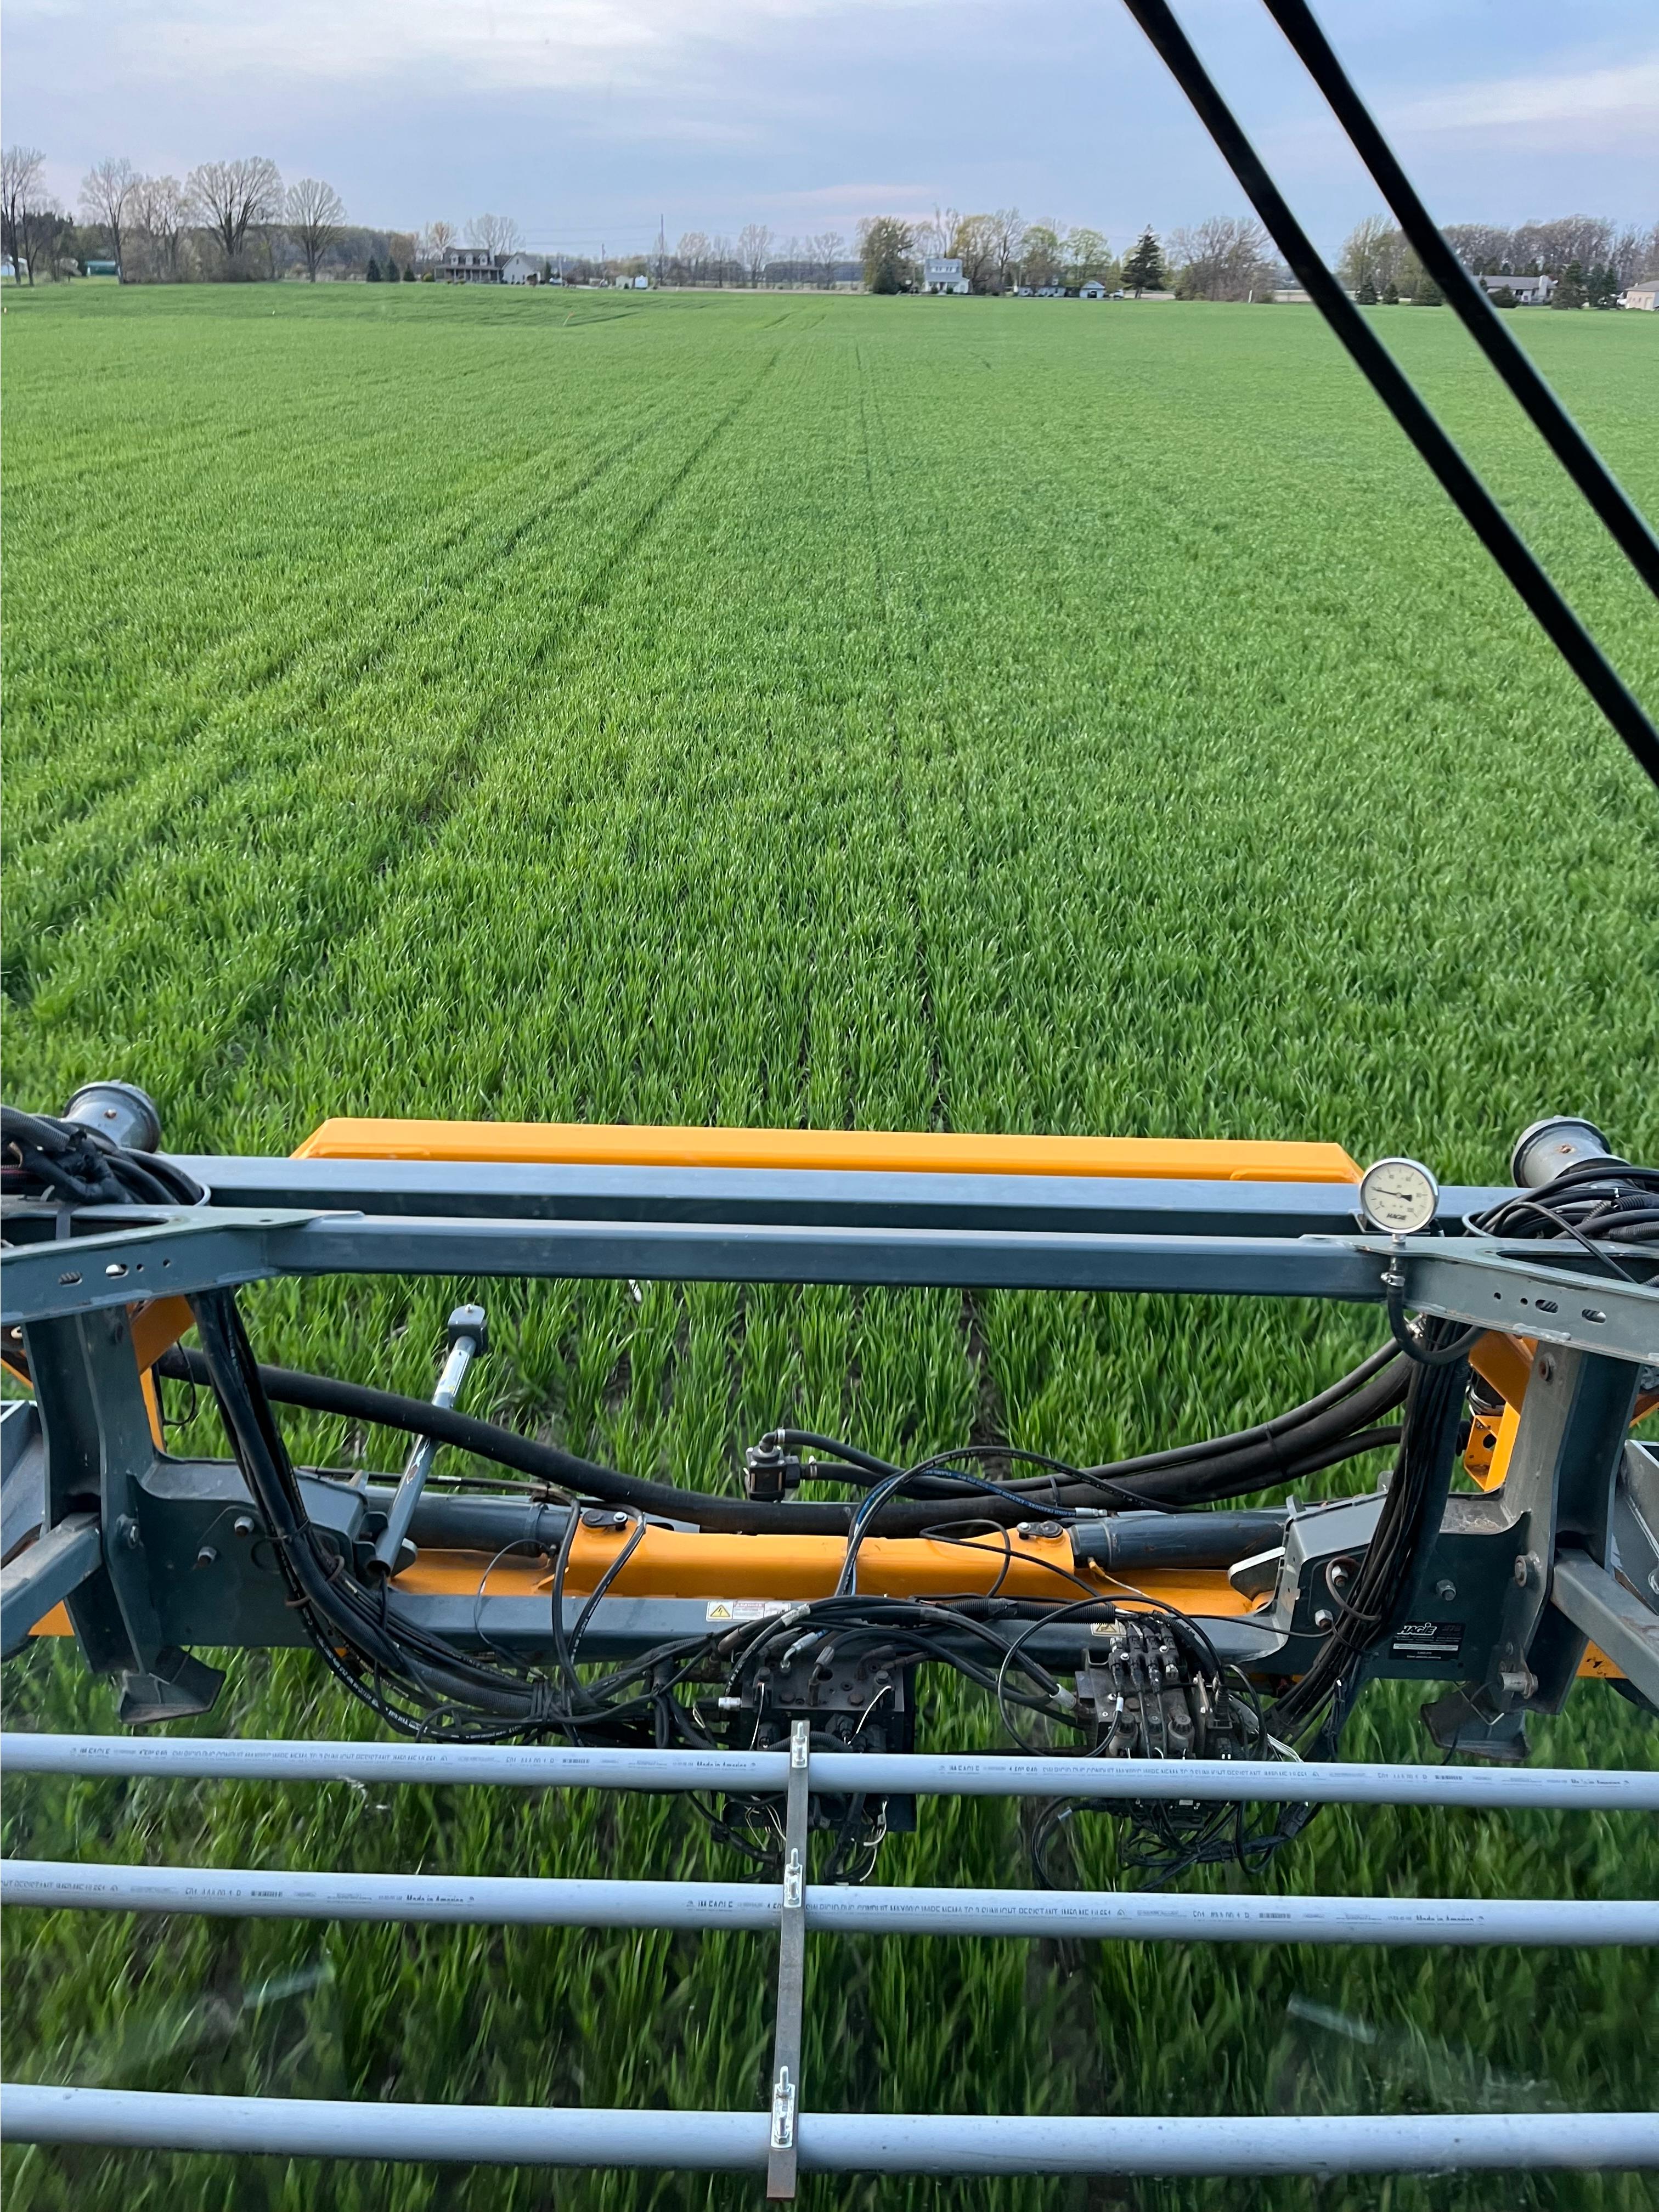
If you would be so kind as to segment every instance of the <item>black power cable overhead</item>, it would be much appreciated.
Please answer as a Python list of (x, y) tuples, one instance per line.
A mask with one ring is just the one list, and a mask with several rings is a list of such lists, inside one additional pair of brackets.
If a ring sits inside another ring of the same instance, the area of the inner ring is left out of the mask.
[(1607, 659), (1487, 489), (1320, 257), (1196, 54), (1165, 0), (1125, 0), (1125, 4), (1174, 76), (1304, 289), (1511, 584), (1650, 780), (1659, 787), (1659, 731)]
[(1511, 334), (1499, 313), (1443, 237), (1339, 60), (1305, 0), (1264, 0), (1265, 6), (1319, 88), (1379, 188), (1425, 269), (1650, 589), (1659, 597), (1659, 540)]

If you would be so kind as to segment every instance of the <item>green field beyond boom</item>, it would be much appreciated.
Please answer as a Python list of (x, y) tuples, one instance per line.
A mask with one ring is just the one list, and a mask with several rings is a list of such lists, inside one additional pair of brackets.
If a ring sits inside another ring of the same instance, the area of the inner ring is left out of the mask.
[[(1649, 789), (1310, 310), (1227, 307), (255, 286), (5, 291), (6, 1094), (44, 1111), (104, 1074), (145, 1085), (177, 1150), (287, 1151), (331, 1113), (1310, 1138), (1425, 1158), (1449, 1181), (1499, 1181), (1510, 1135), (1545, 1111), (1588, 1111), (1630, 1157), (1659, 1155), (1659, 822)], [(818, 2109), (1202, 2112), (1641, 2108), (1659, 2096), (1659, 2008), (1641, 1953), (1421, 1953), (849, 1940), (813, 1950), (805, 2075)], [(767, 1939), (101, 1918), (9, 1915), (7, 2057), (13, 2076), (128, 2086), (453, 2100), (760, 2106), (772, 2017)], [(1093, 1461), (1238, 1426), (1322, 1387), (1375, 1340), (1372, 1318), (1206, 1301), (597, 1285), (490, 1288), (492, 1342), (468, 1399), (638, 1473), (733, 1483), (740, 1447), (782, 1417), (911, 1459), (975, 1433)], [(677, 1802), (35, 1780), (7, 1790), (8, 1852), (237, 1865), (726, 1876), (743, 1871)], [(1388, 1810), (1325, 1812), (1262, 1880), (1307, 1893), (1649, 1896), (1659, 1883), (1650, 1824)], [(749, 2203), (750, 2185), (10, 2152), (9, 2208)], [(1659, 623), (1448, 314), (1401, 307), (1376, 319), (1649, 706), (1659, 702)], [(1659, 318), (1528, 313), (1516, 331), (1639, 502), (1659, 514)], [(260, 1355), (426, 1394), (452, 1283), (249, 1295)], [(1024, 1881), (1017, 1808), (953, 1800), (887, 1845), (886, 1881)], [(214, 1732), (360, 1735), (367, 1723), (299, 1654), (236, 1660)], [(14, 1725), (111, 1728), (113, 1702), (70, 1654), (43, 1647), (7, 1678)], [(1555, 1762), (1653, 1765), (1654, 1735), (1613, 1692), (1589, 1687), (1534, 1741)], [(1312, 2183), (1108, 2188), (1089, 2205), (1328, 2204)], [(1364, 1708), (1347, 1755), (1431, 1756), (1404, 1692)], [(1506, 2203), (1638, 2208), (1649, 2183), (1517, 2178)], [(384, 1467), (395, 1443), (295, 1416), (295, 1452)], [(1390, 2185), (1394, 2211), (1491, 2203), (1480, 2177)], [(994, 1741), (993, 1716), (939, 1692), (923, 1741)], [(1084, 2205), (1064, 2185), (963, 2186), (952, 2203)], [(1074, 1879), (1119, 1880), (1110, 1827), (1076, 1822)], [(818, 2185), (815, 2204), (934, 2203), (935, 2190)]]

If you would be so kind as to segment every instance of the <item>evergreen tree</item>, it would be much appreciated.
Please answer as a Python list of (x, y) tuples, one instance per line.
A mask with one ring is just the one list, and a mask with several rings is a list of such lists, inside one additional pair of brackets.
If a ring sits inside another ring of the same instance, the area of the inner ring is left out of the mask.
[(1387, 283), (1382, 296), (1382, 304), (1392, 306), (1400, 304), (1400, 295), (1395, 281), (1391, 276)]
[(1368, 275), (1361, 283), (1356, 295), (1357, 303), (1362, 306), (1373, 306), (1378, 304), (1378, 295), (1375, 284)]
[(1570, 264), (1555, 287), (1549, 303), (1554, 308), (1580, 310), (1588, 304), (1589, 296), (1583, 270), (1577, 261)]
[(911, 289), (914, 283), (915, 239), (910, 226), (896, 216), (877, 217), (860, 224), (859, 243), (866, 287), (871, 293), (893, 295)]
[(415, 270), (411, 263), (404, 266), (402, 281), (405, 283), (413, 283), (417, 281)]
[(372, 255), (368, 260), (366, 271), (366, 282), (373, 283), (377, 283), (382, 281), (381, 273), (377, 261)]
[(401, 281), (398, 266), (394, 258), (389, 257), (384, 280), (394, 283)]
[(1123, 264), (1122, 280), (1124, 288), (1138, 298), (1146, 290), (1162, 289), (1166, 281), (1167, 271), (1160, 244), (1149, 225), (1144, 231)]
[(1490, 295), (1492, 305), (1498, 309), (1514, 309), (1518, 304), (1514, 291), (1504, 285)]

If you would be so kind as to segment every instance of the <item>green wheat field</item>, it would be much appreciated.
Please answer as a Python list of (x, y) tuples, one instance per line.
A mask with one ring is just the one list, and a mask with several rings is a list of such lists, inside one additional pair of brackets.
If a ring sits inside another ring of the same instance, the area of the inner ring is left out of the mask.
[[(50, 1112), (84, 1079), (119, 1075), (154, 1093), (174, 1149), (287, 1151), (333, 1113), (1306, 1138), (1425, 1158), (1450, 1180), (1498, 1181), (1512, 1133), (1544, 1111), (1589, 1111), (1630, 1155), (1659, 1155), (1659, 817), (1650, 793), (1310, 311), (1193, 306), (198, 288), (145, 294), (88, 286), (4, 298), (6, 1096)], [(810, 1949), (807, 2108), (1154, 2113), (1636, 2108), (1659, 2098), (1659, 1998), (1647, 1955), (816, 1939)], [(384, 2099), (760, 2106), (769, 2064), (771, 1948), (765, 1939), (136, 1920), (15, 1910), (4, 1919), (4, 2064), (17, 2079)], [(467, 1401), (637, 1472), (733, 1484), (741, 1446), (783, 1416), (912, 1458), (982, 1431), (1079, 1462), (1258, 1419), (1334, 1378), (1377, 1337), (1366, 1313), (1215, 1302), (588, 1285), (483, 1287), (497, 1334)], [(738, 1871), (681, 1803), (350, 1788), (28, 1781), (5, 1789), (7, 1851), (267, 1867), (724, 1875)], [(8, 2207), (351, 2209), (753, 2205), (754, 2181), (93, 2156), (9, 2149)], [(1659, 1885), (1651, 1820), (1328, 1811), (1262, 1879), (1287, 1891), (1620, 1897)], [(1399, 308), (1376, 319), (1641, 693), (1659, 703), (1654, 611), (1445, 313)], [(1650, 2180), (1516, 2177), (1340, 2185), (806, 2184), (809, 2206), (1459, 2208), (1652, 2204)], [(274, 1289), (246, 1300), (261, 1354), (425, 1393), (454, 1283)], [(1659, 317), (1533, 314), (1519, 333), (1639, 501), (1659, 514)], [(1017, 1885), (1027, 1878), (1018, 1806), (936, 1803), (884, 1856), (883, 1880)], [(304, 1656), (238, 1656), (205, 1733), (356, 1735), (368, 1725)], [(64, 1649), (39, 1647), (5, 1676), (10, 1726), (111, 1729), (112, 1697)], [(1551, 1761), (1654, 1765), (1659, 1735), (1609, 1689), (1589, 1684), (1534, 1740)], [(1409, 1692), (1364, 1705), (1345, 1754), (1431, 1757)], [(935, 1747), (997, 1741), (985, 1710), (936, 1686), (922, 1727)], [(386, 1467), (395, 1441), (294, 1420), (296, 1450)], [(1073, 1838), (1076, 1880), (1118, 1878), (1109, 1827)]]

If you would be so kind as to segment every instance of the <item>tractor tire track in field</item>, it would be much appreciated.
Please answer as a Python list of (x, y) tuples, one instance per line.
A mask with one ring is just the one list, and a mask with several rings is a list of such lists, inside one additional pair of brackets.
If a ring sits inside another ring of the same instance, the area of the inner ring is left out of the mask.
[[(896, 815), (903, 837), (903, 896), (915, 950), (919, 1007), (927, 1038), (934, 1127), (947, 1129), (952, 1126), (946, 1060), (937, 1013), (929, 952), (929, 934), (918, 883), (920, 864), (903, 736), (896, 615), (903, 564), (895, 562), (889, 549), (877, 483), (877, 448), (880, 448), (882, 484), (893, 483), (892, 452), (884, 416), (874, 398), (862, 349), (858, 352), (860, 422), (865, 485), (869, 507), (887, 732), (890, 754)], [(992, 1358), (987, 1320), (975, 1291), (966, 1289), (960, 1297), (959, 1324), (962, 1353), (971, 1379), (972, 1413), (969, 1441), (978, 1448), (1006, 1444), (1009, 1441), (1003, 1404)], [(903, 654), (917, 675), (917, 696), (931, 700), (933, 696), (912, 645)], [(963, 833), (956, 848), (971, 862), (970, 842)]]
[[(61, 838), (45, 847), (33, 881), (14, 868), (9, 880), (6, 989), (15, 1004), (29, 996), (31, 971), (41, 969), (38, 948), (70, 921), (88, 926), (100, 901), (117, 894), (135, 854), (151, 854), (186, 848), (207, 814), (249, 779), (270, 785), (287, 763), (298, 773), (314, 773), (317, 735), (306, 719), (327, 714), (342, 719), (425, 621), (459, 593), (458, 627), (467, 606), (497, 597), (502, 579), (532, 536), (556, 512), (582, 499), (647, 441), (659, 419), (655, 416), (589, 465), (552, 499), (528, 509), (489, 550), (489, 568), (479, 574), (477, 549), (470, 542), (483, 525), (477, 516), (465, 517), (446, 534), (446, 564), (435, 576), (425, 570), (389, 621), (381, 601), (331, 647), (325, 665), (307, 670), (301, 695), (283, 706), (285, 735), (277, 742), (270, 727), (218, 730), (184, 763), (164, 757), (136, 791), (125, 791), (88, 816), (67, 852)], [(476, 743), (487, 706), (463, 736)], [(416, 807), (429, 815), (431, 778)], [(103, 819), (112, 810), (118, 817), (118, 835)], [(447, 757), (434, 772), (440, 781), (448, 774)], [(33, 884), (40, 886), (39, 903), (29, 902)], [(255, 702), (240, 701), (245, 717)]]
[(916, 847), (905, 766), (896, 665), (892, 637), (892, 595), (875, 473), (870, 375), (863, 347), (856, 348), (860, 452), (869, 523), (877, 619), (876, 634), (884, 714), (891, 763), (894, 807), (901, 838), (900, 894), (915, 951), (915, 974), (920, 1012), (927, 1042), (930, 1097), (930, 1127), (945, 1131), (951, 1126), (928, 957), (927, 935), (915, 880)]
[[(265, 668), (243, 678), (234, 672), (234, 642), (212, 658), (230, 662), (229, 681), (219, 679), (210, 666), (191, 676), (211, 694), (209, 703), (186, 714), (177, 726), (129, 734), (125, 749), (184, 745), (226, 735), (213, 726), (278, 690), (290, 670), (298, 668), (303, 684), (287, 711), (295, 714), (337, 708), (369, 684), (406, 641), (407, 635), (459, 586), (473, 597), (483, 588), (474, 538), (493, 525), (475, 509), (507, 480), (535, 465), (533, 455), (496, 471), (483, 483), (472, 485), (443, 513), (451, 517), (425, 562), (404, 563), (417, 574), (412, 592), (388, 611), (384, 579), (379, 578), (372, 601), (356, 590), (341, 593), (335, 625), (296, 638)], [(52, 789), (67, 784), (76, 801), (59, 812), (54, 829), (96, 816), (100, 805), (128, 825), (140, 814), (149, 785), (169, 782), (179, 772), (177, 757), (163, 757), (137, 785), (123, 780), (120, 754), (112, 758), (107, 730), (90, 733), (84, 746), (102, 757), (102, 775), (87, 777), (55, 752), (49, 769)], [(574, 506), (640, 448), (657, 427), (654, 415), (609, 451), (587, 465), (553, 498), (524, 514), (486, 553), (495, 583), (531, 533), (561, 508)], [(17, 833), (38, 837), (43, 831), (25, 818)], [(323, 666), (308, 666), (321, 649), (327, 656)], [(440, 556), (446, 565), (434, 574), (428, 564)], [(27, 795), (11, 796), (13, 812)], [(344, 683), (338, 683), (341, 661), (347, 663)], [(128, 834), (128, 848), (145, 840)], [(463, 505), (476, 511), (454, 515)]]
[(256, 1021), (239, 1025), (250, 1058), (275, 1038), (287, 1012), (291, 993), (312, 983), (335, 958), (348, 959), (354, 946), (373, 940), (392, 882), (414, 866), (440, 839), (480, 779), (454, 772), (469, 762), (480, 763), (497, 748), (490, 732), (501, 708), (521, 690), (524, 672), (544, 668), (557, 649), (568, 649), (590, 622), (611, 604), (629, 569), (682, 490), (726, 439), (775, 368), (781, 355), (775, 351), (750, 385), (697, 439), (572, 597), (562, 621), (549, 625), (529, 647), (523, 661), (478, 708), (470, 724), (447, 751), (446, 772), (428, 784), (428, 799), (419, 811), (420, 840), (399, 845), (394, 860), (384, 856), (376, 867), (375, 899), (361, 904), (355, 927), (346, 935), (332, 921), (308, 933), (307, 941), (324, 957), (289, 965), (276, 980), (276, 990)]
[[(777, 364), (775, 351), (749, 386), (702, 432), (563, 606), (436, 752), (424, 757), (419, 784), (380, 799), (366, 836), (361, 819), (351, 822), (349, 854), (324, 875), (330, 894), (320, 896), (316, 853), (264, 814), (259, 823), (261, 843), (276, 854), (276, 866), (263, 881), (262, 896), (279, 908), (279, 928), (261, 952), (257, 937), (242, 941), (251, 967), (226, 1004), (222, 972), (207, 981), (216, 1018), (206, 1025), (179, 1010), (167, 1016), (163, 998), (147, 1011), (158, 1029), (165, 1020), (169, 1079), (182, 1090), (209, 1090), (222, 1063), (222, 1024), (234, 1030), (236, 1079), (280, 1030), (293, 995), (354, 943), (372, 937), (392, 886), (438, 838), (478, 781), (480, 770), (501, 742), (497, 726), (524, 685), (525, 674), (544, 667), (611, 599), (623, 574), (684, 485), (726, 438)], [(101, 944), (91, 949), (86, 983), (97, 996), (101, 970), (114, 949)], [(56, 976), (36, 996), (36, 1013), (60, 1020), (70, 1010), (51, 1005)], [(177, 910), (177, 897), (164, 896), (146, 902), (146, 910)], [(83, 922), (76, 947), (85, 952), (91, 931)], [(181, 848), (178, 866), (187, 870), (191, 858)], [(297, 853), (296, 873), (289, 872), (289, 854)]]

